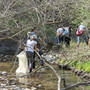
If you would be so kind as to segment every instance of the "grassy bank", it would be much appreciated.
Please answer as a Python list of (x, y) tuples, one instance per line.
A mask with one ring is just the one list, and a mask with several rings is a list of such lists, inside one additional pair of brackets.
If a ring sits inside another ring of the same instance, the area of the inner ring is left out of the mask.
[(58, 60), (60, 64), (68, 64), (70, 66), (77, 68), (79, 70), (83, 70), (85, 72), (90, 72), (90, 47), (88, 46), (84, 43), (80, 43), (80, 46), (78, 47), (76, 47), (76, 43), (75, 42), (71, 42), (71, 44), (69, 48), (66, 48), (63, 44), (63, 50), (58, 53), (61, 53), (59, 58), (56, 60)]

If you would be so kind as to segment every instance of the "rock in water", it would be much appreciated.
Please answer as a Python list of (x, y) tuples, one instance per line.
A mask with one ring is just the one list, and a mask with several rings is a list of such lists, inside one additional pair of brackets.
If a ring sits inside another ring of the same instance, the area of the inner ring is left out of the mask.
[(8, 74), (6, 73), (8, 72), (4, 71), (3, 70), (2, 75), (6, 75), (5, 76)]
[(46, 69), (45, 68), (41, 68), (41, 71), (45, 71)]

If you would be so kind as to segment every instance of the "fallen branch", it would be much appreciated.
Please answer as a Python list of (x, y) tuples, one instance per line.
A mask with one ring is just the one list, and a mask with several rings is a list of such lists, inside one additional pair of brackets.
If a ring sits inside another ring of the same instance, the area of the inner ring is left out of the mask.
[(61, 90), (61, 77), (52, 66), (45, 62), (44, 62), (47, 66), (51, 68), (57, 77), (58, 79), (58, 90)]
[(80, 85), (86, 85), (90, 84), (90, 82), (79, 82), (77, 83), (65, 88), (60, 89), (63, 90), (65, 90), (70, 89), (74, 87), (76, 87)]

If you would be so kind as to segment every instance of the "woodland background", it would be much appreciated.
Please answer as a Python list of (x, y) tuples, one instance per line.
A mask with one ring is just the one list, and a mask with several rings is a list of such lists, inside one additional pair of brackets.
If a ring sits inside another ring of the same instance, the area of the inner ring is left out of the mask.
[(0, 39), (12, 38), (15, 39), (21, 40), (27, 37), (26, 36), (27, 31), (31, 31), (31, 30), (35, 25), (38, 29), (41, 36), (42, 34), (43, 38), (43, 39), (47, 39), (47, 36), (55, 36), (56, 32), (57, 29), (59, 25), (70, 26), (70, 24), (73, 28), (73, 34), (76, 30), (76, 29), (81, 23), (82, 21), (90, 30), (90, 0), (0, 0)]

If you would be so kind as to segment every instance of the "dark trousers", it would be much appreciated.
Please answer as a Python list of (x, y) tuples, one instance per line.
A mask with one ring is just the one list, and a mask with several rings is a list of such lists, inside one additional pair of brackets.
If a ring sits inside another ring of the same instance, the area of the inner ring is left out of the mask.
[(32, 69), (33, 65), (33, 60), (34, 62), (33, 57), (33, 53), (34, 52), (26, 51), (26, 57), (27, 55), (29, 69)]
[(65, 36), (65, 43), (66, 47), (69, 47), (70, 45), (70, 41), (71, 41), (70, 37)]
[(57, 37), (58, 43), (62, 43), (63, 41), (63, 36), (61, 37), (59, 36)]
[(34, 50), (33, 59), (34, 59), (32, 68), (35, 69), (35, 52)]

